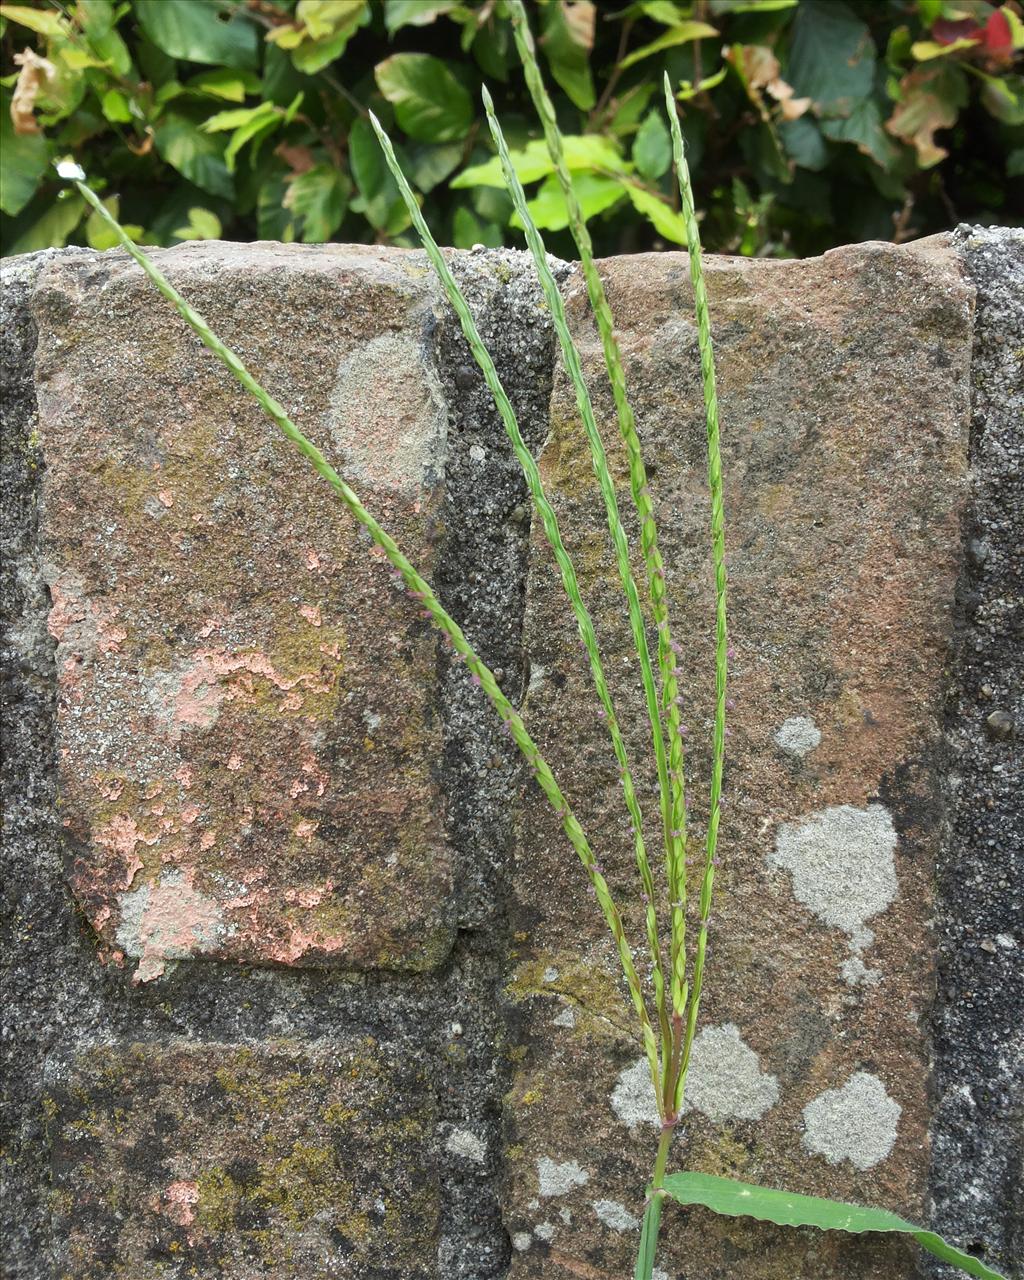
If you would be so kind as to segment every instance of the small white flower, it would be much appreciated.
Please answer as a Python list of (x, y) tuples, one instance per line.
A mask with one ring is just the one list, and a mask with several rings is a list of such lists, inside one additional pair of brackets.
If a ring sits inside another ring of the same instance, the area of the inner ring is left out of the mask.
[(85, 171), (76, 162), (69, 158), (65, 158), (56, 164), (58, 176), (65, 180), (72, 181), (85, 181), (86, 177)]

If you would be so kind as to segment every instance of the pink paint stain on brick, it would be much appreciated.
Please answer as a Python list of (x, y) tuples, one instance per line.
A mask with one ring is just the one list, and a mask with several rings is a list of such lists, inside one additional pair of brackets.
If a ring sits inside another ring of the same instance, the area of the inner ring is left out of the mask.
[(317, 606), (312, 606), (304, 605), (299, 607), (299, 613), (312, 625), (319, 628), (322, 624), (322, 617), (320, 608)]
[(47, 625), (51, 636), (61, 645), (66, 645), (82, 658), (117, 651), (121, 642), (127, 638), (127, 630), (114, 624), (114, 611), (110, 606), (87, 596), (80, 576), (72, 571), (65, 571), (50, 582), (51, 606)]
[(342, 951), (351, 945), (351, 938), (346, 935), (325, 936), (318, 931), (310, 932), (300, 927), (295, 927), (291, 931), (287, 940), (269, 945), (267, 953), (271, 958), (285, 964), (293, 965), (311, 951), (318, 951), (327, 955)]
[(212, 951), (229, 932), (217, 903), (194, 887), (192, 869), (163, 872), (158, 883), (145, 884), (135, 891), (120, 895), (121, 921), (117, 931), (117, 941), (129, 955), (140, 960), (133, 983), (149, 982), (165, 972), (166, 962)]
[(121, 778), (111, 780), (105, 779), (102, 775), (98, 774), (93, 776), (93, 782), (102, 798), (112, 802), (119, 799), (125, 785), (125, 780)]
[(328, 692), (331, 685), (323, 683), (318, 673), (308, 673), (293, 677), (281, 676), (265, 654), (259, 652), (235, 653), (220, 649), (203, 649), (195, 652), (184, 670), (159, 672), (150, 677), (148, 693), (158, 725), (172, 742), (177, 742), (186, 729), (210, 729), (216, 722), (224, 700), (252, 700), (256, 679), (262, 679), (287, 694), (302, 685), (316, 692)]
[(131, 815), (121, 814), (113, 817), (106, 825), (95, 832), (93, 836), (94, 843), (106, 849), (124, 862), (124, 873), (123, 888), (129, 888), (137, 872), (145, 865), (135, 852), (137, 845), (153, 846), (160, 840), (164, 832), (144, 833)]
[(195, 1206), (199, 1200), (199, 1189), (196, 1181), (180, 1180), (171, 1183), (164, 1190), (162, 1196), (162, 1210), (167, 1218), (182, 1227), (191, 1225), (195, 1218)]

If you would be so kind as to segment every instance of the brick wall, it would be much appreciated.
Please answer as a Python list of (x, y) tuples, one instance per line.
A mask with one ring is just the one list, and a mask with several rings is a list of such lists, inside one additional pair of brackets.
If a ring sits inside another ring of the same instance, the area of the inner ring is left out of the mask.
[[(15, 1280), (175, 1277), (551, 1278), (626, 1275), (656, 1133), (613, 951), (572, 855), (482, 699), (337, 504), (123, 256), (68, 250), (4, 264), (5, 890), (8, 896), (6, 1262)], [(1021, 493), (1020, 380), (1022, 240), (1018, 232), (965, 231), (948, 241), (850, 247), (807, 262), (709, 262), (724, 431), (735, 698), (708, 996), (674, 1163), (886, 1206), (948, 1229), (1010, 1271), (1024, 1241), (1019, 1218), (1022, 952), (1019, 671)], [(555, 573), (485, 387), (419, 253), (362, 247), (196, 244), (158, 255), (168, 274), (354, 485), (429, 579), (517, 702), (571, 796), (622, 899), (635, 894), (614, 772)], [(699, 376), (685, 257), (670, 253), (609, 262), (605, 270), (649, 464), (683, 654), (692, 810), (699, 827), (708, 765), (710, 591)], [(628, 637), (574, 405), (525, 256), (503, 251), (452, 256), (567, 531), (637, 759), (646, 745)], [(660, 1271), (680, 1280), (914, 1276), (916, 1256), (900, 1242), (799, 1234), (667, 1213)], [(559, 275), (611, 449), (616, 433), (577, 270)]]

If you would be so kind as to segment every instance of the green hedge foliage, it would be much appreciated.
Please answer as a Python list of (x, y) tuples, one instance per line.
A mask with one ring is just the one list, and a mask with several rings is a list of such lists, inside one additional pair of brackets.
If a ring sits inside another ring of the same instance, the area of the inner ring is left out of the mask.
[[(531, 112), (502, 0), (38, 0), (0, 5), (0, 229), (5, 254), (73, 243), (109, 248), (111, 231), (53, 174), (53, 159), (71, 155), (140, 243), (165, 245), (196, 238), (412, 243), (408, 217), (369, 126), (369, 108), (385, 121), (438, 239), (457, 246), (517, 244), (521, 237), (479, 104), (482, 82), (492, 90), (534, 218), (553, 249), (571, 256), (563, 199)], [(866, 238), (905, 240), (965, 221), (1016, 223), (1024, 206), (1024, 23), (1020, 0), (633, 0), (535, 0), (529, 7), (566, 138), (566, 150), (598, 250), (605, 254), (675, 246), (686, 239), (671, 176), (671, 142), (656, 99), (666, 69), (678, 96), (707, 248), (749, 255), (800, 256)]]

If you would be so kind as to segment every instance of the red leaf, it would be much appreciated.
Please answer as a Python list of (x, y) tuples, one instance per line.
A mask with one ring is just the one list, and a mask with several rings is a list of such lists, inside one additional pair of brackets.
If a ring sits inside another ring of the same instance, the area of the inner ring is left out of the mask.
[(960, 39), (980, 39), (984, 35), (982, 30), (973, 19), (951, 20), (940, 18), (933, 24), (931, 34), (936, 43), (943, 45), (951, 44)]
[(1001, 10), (996, 10), (990, 17), (982, 33), (984, 46), (989, 55), (1006, 60), (1012, 56), (1013, 48), (1013, 39), (1009, 21)]

